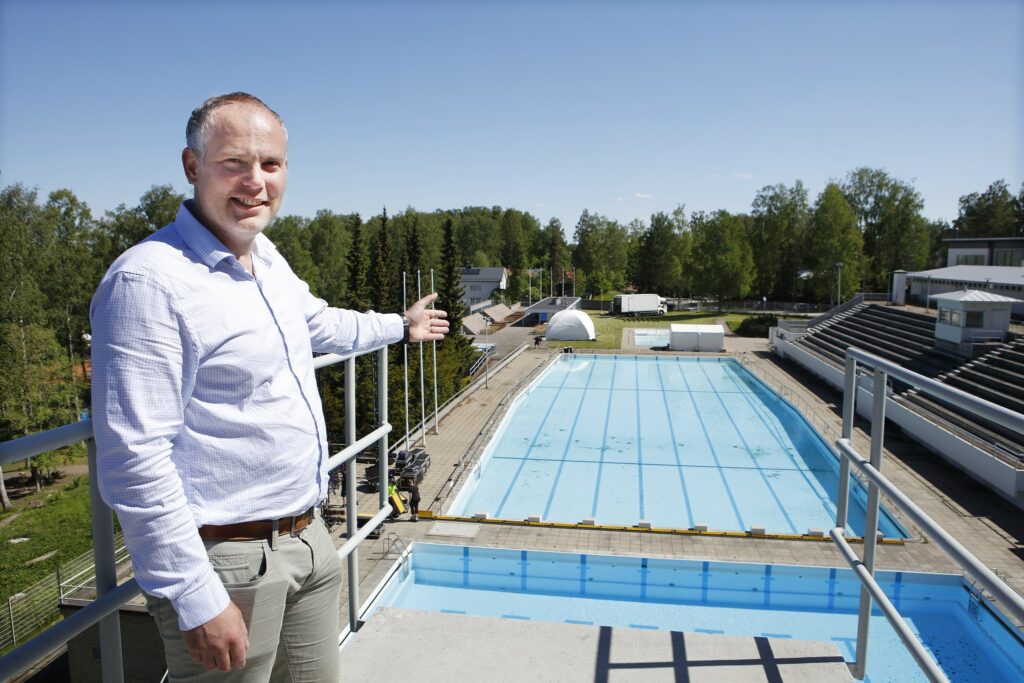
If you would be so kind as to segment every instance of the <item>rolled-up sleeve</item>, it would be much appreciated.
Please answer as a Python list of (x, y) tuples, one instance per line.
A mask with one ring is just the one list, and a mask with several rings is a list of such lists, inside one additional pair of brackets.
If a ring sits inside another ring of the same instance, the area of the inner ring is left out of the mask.
[(194, 385), (197, 351), (194, 338), (177, 308), (174, 294), (147, 276), (128, 272), (108, 273), (94, 296), (91, 309), (92, 338), (92, 402), (99, 489), (104, 500), (116, 511), (132, 558), (135, 578), (147, 594), (169, 599), (177, 611), (181, 630), (193, 629), (220, 614), (229, 604), (228, 594), (211, 567), (183, 488), (182, 478), (172, 457), (175, 440), (182, 428), (184, 409)]

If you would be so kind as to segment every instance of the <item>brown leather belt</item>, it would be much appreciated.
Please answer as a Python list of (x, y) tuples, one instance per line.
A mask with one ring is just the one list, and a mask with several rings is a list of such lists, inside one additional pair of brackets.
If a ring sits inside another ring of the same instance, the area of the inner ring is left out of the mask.
[(267, 520), (221, 525), (204, 525), (198, 529), (200, 537), (205, 540), (221, 540), (234, 541), (257, 540), (272, 540), (275, 535), (296, 534), (312, 522), (314, 508), (313, 507), (299, 515), (287, 517), (276, 520)]

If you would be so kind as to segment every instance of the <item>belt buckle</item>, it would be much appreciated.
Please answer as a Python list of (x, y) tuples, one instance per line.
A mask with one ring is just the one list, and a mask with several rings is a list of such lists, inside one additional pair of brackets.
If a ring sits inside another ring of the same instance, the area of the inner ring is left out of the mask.
[(273, 551), (277, 551), (277, 540), (279, 533), (279, 526), (280, 520), (274, 519), (271, 523), (271, 528), (272, 526), (269, 542), (270, 549)]
[(300, 515), (296, 516), (293, 516), (290, 518), (291, 524), (289, 532), (289, 536), (292, 538), (297, 538), (300, 530), (297, 527), (297, 521), (300, 517), (304, 517), (304, 515)]

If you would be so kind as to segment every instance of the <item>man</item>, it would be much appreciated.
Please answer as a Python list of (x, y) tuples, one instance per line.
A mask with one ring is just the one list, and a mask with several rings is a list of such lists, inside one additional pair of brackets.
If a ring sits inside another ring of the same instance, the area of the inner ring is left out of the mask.
[(338, 680), (337, 644), (341, 565), (325, 527), (311, 511), (326, 495), (328, 456), (323, 415), (312, 365), (312, 352), (343, 352), (395, 342), (442, 339), (448, 328), (444, 312), (427, 309), (436, 294), (418, 301), (402, 316), (334, 310), (312, 295), (262, 232), (277, 214), (284, 196), (287, 173), (287, 133), (279, 116), (251, 94), (235, 93), (206, 100), (189, 118), (182, 163), (195, 197), (180, 207), (176, 220), (120, 256), (101, 281), (92, 303), (93, 357), (93, 407), (100, 491), (117, 514), (133, 559), (134, 571), (164, 640), (170, 680), (321, 681)]

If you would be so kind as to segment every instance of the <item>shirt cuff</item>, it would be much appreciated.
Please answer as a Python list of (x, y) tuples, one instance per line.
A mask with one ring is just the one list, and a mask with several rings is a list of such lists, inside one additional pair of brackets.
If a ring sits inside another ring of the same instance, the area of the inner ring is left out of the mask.
[(208, 567), (202, 578), (174, 600), (172, 604), (178, 616), (179, 630), (188, 631), (204, 624), (216, 617), (228, 607), (230, 600), (227, 592), (218, 576)]
[(404, 326), (401, 314), (383, 314), (383, 331), (388, 344), (399, 342), (404, 338)]

